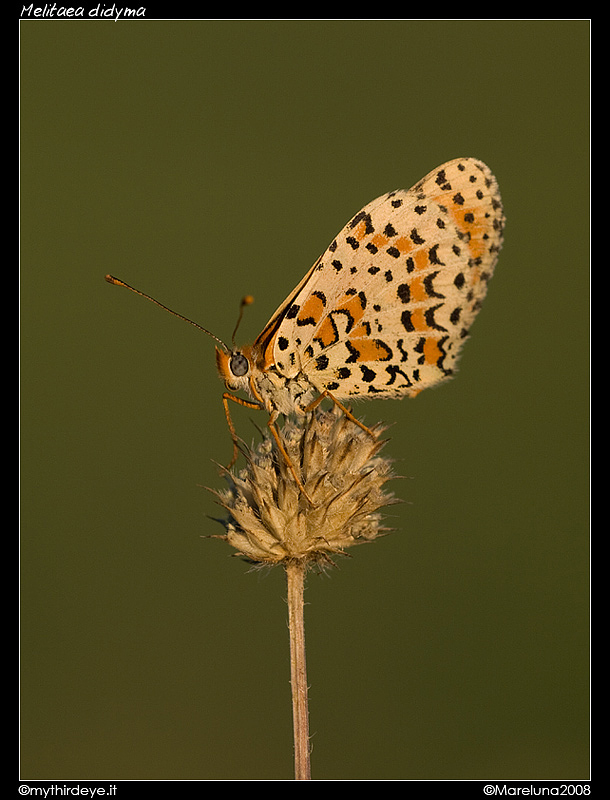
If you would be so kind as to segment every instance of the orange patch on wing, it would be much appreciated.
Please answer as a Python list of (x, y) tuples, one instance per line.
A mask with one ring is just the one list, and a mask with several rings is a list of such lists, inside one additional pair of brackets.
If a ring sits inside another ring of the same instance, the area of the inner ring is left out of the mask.
[(324, 312), (324, 304), (321, 298), (314, 294), (311, 294), (301, 308), (297, 320), (304, 323), (307, 319), (312, 319), (316, 325), (320, 320)]
[(353, 330), (352, 328), (351, 335), (351, 339), (361, 338), (365, 338), (370, 335), (369, 331), (365, 325), (361, 325)]
[(381, 342), (368, 337), (364, 338), (354, 338), (349, 339), (349, 343), (360, 353), (355, 361), (362, 362), (387, 361), (392, 355), (391, 350)]
[(381, 233), (377, 233), (371, 238), (371, 242), (376, 248), (381, 248), (387, 244), (389, 240), (386, 236)]
[(409, 238), (405, 237), (400, 237), (392, 242), (393, 246), (399, 250), (402, 255), (411, 251), (413, 247), (413, 243)]
[(335, 343), (338, 339), (338, 334), (337, 330), (334, 326), (332, 320), (328, 317), (326, 317), (316, 332), (315, 338), (319, 341), (322, 347), (327, 347)]
[(430, 329), (428, 324), (425, 319), (424, 312), (425, 309), (421, 308), (417, 308), (412, 311), (410, 318), (410, 322), (414, 330), (419, 332), (426, 331)]
[(422, 270), (429, 266), (428, 252), (420, 247), (414, 254), (413, 258), (416, 270)]
[(438, 345), (440, 340), (428, 337), (424, 341), (423, 353), (426, 364), (436, 364), (443, 354)]
[(423, 282), (421, 278), (416, 278), (409, 283), (409, 289), (411, 302), (417, 303), (418, 302), (429, 302), (429, 296), (425, 289)]
[(477, 213), (474, 209), (461, 206), (451, 207), (451, 214), (458, 228), (461, 232), (469, 235), (468, 248), (473, 258), (478, 258), (483, 256), (485, 252), (485, 243), (483, 236), (486, 231), (486, 226), (477, 221)]
[(473, 232), (472, 237), (468, 245), (473, 258), (477, 259), (481, 258), (485, 255), (486, 249), (486, 245), (480, 230), (476, 232)]
[(358, 295), (354, 295), (341, 304), (337, 306), (336, 311), (346, 311), (351, 317), (354, 324), (359, 322), (363, 315), (364, 309), (360, 298)]
[(362, 219), (358, 224), (354, 230), (353, 234), (356, 239), (360, 241), (364, 238), (366, 234), (367, 224), (366, 220)]

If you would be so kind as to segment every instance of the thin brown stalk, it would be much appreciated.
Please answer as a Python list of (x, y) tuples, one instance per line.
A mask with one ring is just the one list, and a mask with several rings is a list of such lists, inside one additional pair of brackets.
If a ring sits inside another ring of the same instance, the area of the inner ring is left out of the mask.
[(290, 645), (291, 677), (294, 741), (295, 780), (311, 780), (308, 699), (304, 623), (304, 580), (306, 568), (306, 560), (288, 561), (285, 566), (287, 579), (287, 593)]
[[(226, 533), (222, 537), (235, 549), (237, 554), (253, 564), (282, 565), (286, 570), (294, 739), (295, 780), (311, 780), (308, 699), (304, 626), (304, 581), (308, 569), (323, 569), (353, 545), (374, 541), (388, 531), (383, 524), (382, 508), (397, 501), (384, 487), (393, 476), (391, 462), (379, 454), (384, 442), (378, 438), (384, 429), (380, 424), (370, 430), (355, 423), (336, 407), (327, 412), (317, 407), (310, 416), (287, 418), (277, 432), (281, 441), (267, 435), (257, 448), (245, 448), (246, 466), (236, 474), (227, 472), (228, 489), (213, 492), (229, 515), (224, 522)], [(299, 479), (297, 484), (293, 471), (286, 463), (286, 455), (290, 458)]]

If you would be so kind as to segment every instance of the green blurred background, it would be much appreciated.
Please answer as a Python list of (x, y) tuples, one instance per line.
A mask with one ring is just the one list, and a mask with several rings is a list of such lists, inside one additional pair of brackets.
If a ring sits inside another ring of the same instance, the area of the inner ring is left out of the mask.
[[(395, 534), (354, 552), (327, 575), (309, 577), (306, 607), (313, 777), (319, 780), (502, 779), (580, 779), (588, 777), (589, 21), (205, 20), (197, 21), (21, 22), (21, 348), (22, 778), (29, 779), (291, 780), (292, 734), (284, 577), (281, 570), (251, 573), (221, 540), (201, 538), (221, 532), (213, 497), (201, 487), (223, 485), (212, 461), (227, 462), (230, 451), (211, 339), (102, 278), (110, 271), (225, 338), (230, 338), (242, 294), (254, 294), (240, 337), (252, 341), (275, 309), (353, 213), (382, 192), (411, 185), (435, 166), (460, 155), (486, 160), (499, 180), (507, 215), (505, 246), (456, 380), (411, 401), (385, 401), (356, 406), (362, 419), (393, 424), (387, 453), (400, 460), (395, 492), (407, 502), (392, 511)], [(255, 440), (264, 416), (235, 408), (239, 434)]]

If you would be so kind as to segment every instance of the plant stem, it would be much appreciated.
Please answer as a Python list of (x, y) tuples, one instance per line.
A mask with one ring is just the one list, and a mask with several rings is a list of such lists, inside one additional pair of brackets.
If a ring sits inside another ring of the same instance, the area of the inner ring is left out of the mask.
[(303, 560), (286, 563), (288, 611), (290, 644), (291, 678), (293, 717), (295, 772), (295, 780), (311, 780), (308, 708), (308, 691), (306, 671), (304, 620), (304, 580), (307, 563)]

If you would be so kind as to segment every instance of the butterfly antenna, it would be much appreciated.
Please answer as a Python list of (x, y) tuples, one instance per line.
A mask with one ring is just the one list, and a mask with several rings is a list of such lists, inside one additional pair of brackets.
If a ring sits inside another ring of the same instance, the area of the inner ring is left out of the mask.
[(243, 311), (244, 307), (253, 303), (254, 301), (254, 296), (248, 295), (243, 298), (241, 302), (240, 307), (238, 318), (232, 336), (232, 341), (233, 349), (235, 346), (235, 337), (243, 316)]
[(141, 296), (175, 316), (187, 322), (208, 335), (220, 344), (226, 352), (230, 352), (229, 348), (224, 343), (224, 342), (208, 330), (186, 317), (174, 311), (161, 303), (152, 297), (138, 290), (121, 280), (111, 275), (107, 274), (104, 279), (110, 283), (119, 286), (123, 286), (136, 294)]

